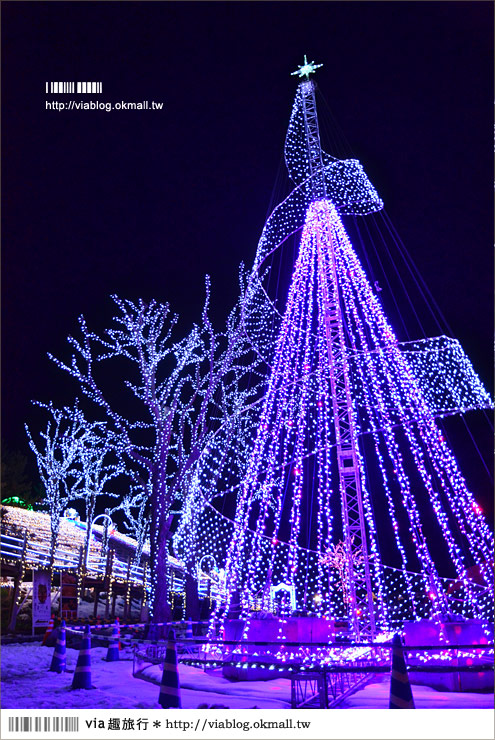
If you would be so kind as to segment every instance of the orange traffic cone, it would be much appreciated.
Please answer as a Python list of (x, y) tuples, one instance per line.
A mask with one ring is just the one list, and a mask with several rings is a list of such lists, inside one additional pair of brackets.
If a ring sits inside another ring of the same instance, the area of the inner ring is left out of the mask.
[(175, 633), (172, 628), (168, 634), (168, 640), (160, 688), (158, 703), (164, 708), (181, 708), (181, 701), (176, 648), (175, 637)]
[(389, 708), (393, 708), (414, 709), (415, 707), (408, 673), (404, 657), (404, 652), (399, 635), (395, 634), (393, 638), (392, 662), (392, 666), (390, 688), (390, 695)]
[(54, 614), (52, 614), (44, 636), (42, 641), (42, 645), (45, 645), (48, 637), (53, 630), (54, 626)]
[(109, 641), (107, 652), (106, 661), (111, 662), (119, 660), (119, 650), (118, 633), (118, 629), (117, 624), (114, 624), (112, 628), (112, 634)]
[(91, 657), (90, 653), (91, 647), (91, 637), (89, 624), (85, 628), (82, 640), (80, 646), (80, 650), (75, 670), (71, 689), (91, 689)]
[(61, 673), (65, 672), (66, 668), (66, 647), (65, 620), (62, 620), (59, 629), (57, 640), (54, 651), (51, 664), (48, 670), (51, 671)]

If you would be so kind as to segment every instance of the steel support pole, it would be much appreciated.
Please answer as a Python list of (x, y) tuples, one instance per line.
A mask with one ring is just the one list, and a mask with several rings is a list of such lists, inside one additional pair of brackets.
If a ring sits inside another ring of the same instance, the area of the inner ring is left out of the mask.
[[(319, 286), (321, 290), (323, 317), (336, 439), (337, 461), (342, 508), (344, 544), (347, 555), (346, 576), (349, 597), (348, 614), (353, 633), (358, 639), (362, 636), (373, 638), (376, 633), (368, 549), (358, 454), (357, 432), (353, 414), (350, 380), (336, 261), (337, 244), (330, 220), (330, 213), (326, 214), (324, 207), (317, 226), (316, 241)], [(312, 188), (313, 201), (327, 201), (313, 81), (306, 81), (300, 84), (300, 90), (304, 114), (307, 150)], [(364, 574), (356, 569), (356, 562), (362, 552)]]

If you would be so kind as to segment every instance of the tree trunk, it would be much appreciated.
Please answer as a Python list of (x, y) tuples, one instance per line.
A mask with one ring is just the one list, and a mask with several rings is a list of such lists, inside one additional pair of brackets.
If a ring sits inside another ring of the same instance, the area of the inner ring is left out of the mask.
[(164, 526), (158, 536), (152, 559), (152, 572), (151, 577), (153, 578), (154, 586), (152, 593), (152, 600), (150, 604), (151, 622), (164, 622), (171, 621), (172, 613), (170, 605), (168, 601), (169, 581), (168, 574), (168, 550), (167, 545), (168, 539), (165, 535), (165, 528)]
[(114, 553), (113, 550), (108, 549), (107, 553), (107, 557), (105, 573), (104, 587), (106, 590), (105, 613), (105, 619), (108, 619), (110, 614), (111, 587), (111, 578), (113, 566), (113, 557)]
[(199, 602), (197, 581), (190, 573), (186, 572), (186, 580), (185, 584), (186, 596), (186, 617), (194, 621), (198, 621), (200, 613), (200, 606)]
[(8, 632), (15, 632), (17, 617), (20, 607), (18, 603), (24, 575), (28, 532), (26, 527), (24, 533), (23, 544), (20, 558), (19, 569), (14, 579), (14, 587), (9, 622), (7, 629)]
[(123, 616), (124, 620), (128, 620), (130, 614), (131, 594), (131, 573), (132, 557), (129, 555), (128, 560), (126, 579), (126, 588), (124, 598), (124, 609)]
[(94, 606), (93, 615), (96, 620), (97, 615), (100, 592), (100, 590), (96, 585), (94, 588)]
[(58, 522), (55, 526), (51, 527), (50, 549), (49, 558), (49, 564), (48, 564), (50, 572), (54, 571), (53, 570), (55, 558), (55, 553), (57, 545), (58, 534), (59, 530), (59, 519)]
[(19, 611), (19, 607), (17, 603), (19, 597), (20, 587), (21, 587), (20, 576), (16, 575), (14, 579), (14, 586), (12, 600), (10, 607), (10, 612), (9, 623), (7, 629), (7, 633), (11, 632), (15, 632), (17, 617)]
[(151, 580), (150, 607), (151, 622), (164, 622), (171, 621), (172, 611), (168, 601), (169, 584), (168, 543), (173, 516), (169, 513), (174, 494), (167, 487), (165, 478), (168, 450), (168, 444), (160, 434), (156, 450), (158, 461), (154, 468), (152, 476), (151, 513), (150, 530), (150, 576)]
[(86, 571), (86, 564), (89, 559), (89, 553), (91, 545), (90, 538), (91, 528), (94, 517), (95, 501), (93, 496), (90, 501), (86, 500), (86, 529), (84, 547), (84, 568)]

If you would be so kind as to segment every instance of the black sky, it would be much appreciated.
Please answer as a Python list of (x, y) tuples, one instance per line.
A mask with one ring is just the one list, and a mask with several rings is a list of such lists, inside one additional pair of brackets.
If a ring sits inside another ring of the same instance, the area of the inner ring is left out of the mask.
[[(48, 350), (61, 357), (66, 351), (65, 336), (75, 331), (77, 315), (84, 312), (91, 326), (104, 329), (111, 313), (110, 293), (169, 301), (186, 326), (199, 318), (205, 272), (212, 274), (215, 317), (220, 321), (237, 298), (237, 266), (242, 259), (250, 266), (270, 204), (296, 85), (290, 74), (305, 55), (324, 64), (317, 77), (318, 85), (346, 137), (385, 202), (388, 213), (453, 330), (488, 387), (492, 389), (493, 222), (492, 187), (493, 6), (491, 2), (243, 2), (239, 3), (207, 2), (6, 2), (2, 3), (3, 66), (2, 436), (10, 446), (27, 450), (22, 424), (32, 416), (30, 398), (68, 403), (72, 386), (46, 358)], [(83, 96), (45, 96), (46, 80), (103, 81), (103, 94), (84, 98), (103, 101), (164, 101), (163, 111), (46, 111), (45, 100), (82, 100)]]

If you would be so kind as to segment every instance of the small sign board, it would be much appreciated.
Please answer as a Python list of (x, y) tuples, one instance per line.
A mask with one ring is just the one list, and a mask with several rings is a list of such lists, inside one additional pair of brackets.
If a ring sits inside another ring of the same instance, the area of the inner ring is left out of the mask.
[(69, 621), (77, 619), (77, 576), (71, 573), (62, 572), (61, 589), (61, 618), (67, 621)]
[(34, 636), (36, 627), (47, 627), (51, 617), (51, 593), (50, 570), (35, 570), (33, 572), (33, 585), (32, 608), (32, 633)]

